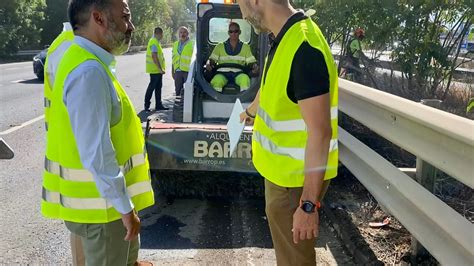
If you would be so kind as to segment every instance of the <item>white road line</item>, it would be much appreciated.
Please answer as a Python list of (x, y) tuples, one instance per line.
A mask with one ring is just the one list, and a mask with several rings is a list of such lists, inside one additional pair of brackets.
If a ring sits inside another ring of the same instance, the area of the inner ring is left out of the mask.
[(0, 67), (17, 66), (18, 65), (27, 64), (31, 64), (31, 61), (27, 61), (23, 62), (12, 63), (4, 64), (0, 64)]
[(11, 81), (11, 83), (19, 83), (27, 80), (21, 79), (19, 80)]
[(18, 130), (34, 123), (43, 119), (44, 119), (44, 115), (42, 115), (38, 117), (28, 121), (18, 126), (16, 126), (2, 132), (0, 132), (0, 135), (7, 135), (14, 132)]

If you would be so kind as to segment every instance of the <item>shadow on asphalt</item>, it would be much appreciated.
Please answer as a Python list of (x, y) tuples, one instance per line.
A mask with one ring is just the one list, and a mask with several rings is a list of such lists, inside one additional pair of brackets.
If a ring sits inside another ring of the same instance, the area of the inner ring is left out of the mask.
[(147, 121), (148, 117), (152, 120), (165, 120), (167, 119), (163, 119), (168, 116), (167, 114), (168, 112), (171, 116), (174, 102), (174, 98), (170, 99), (164, 99), (162, 102), (165, 107), (170, 108), (167, 110), (163, 110), (157, 111), (153, 109), (149, 111), (141, 110), (137, 115), (142, 123)]
[(44, 82), (45, 81), (40, 80), (37, 78), (34, 79), (24, 80), (17, 83), (24, 84), (43, 84)]
[(186, 204), (190, 204), (194, 208), (204, 210), (198, 215), (193, 212), (186, 214), (187, 210), (183, 209), (183, 203), (176, 202), (170, 205), (162, 204), (152, 207), (151, 213), (142, 217), (142, 221), (157, 219), (154, 223), (142, 227), (141, 234), (141, 249), (230, 249), (250, 247), (265, 248), (272, 248), (272, 242), (267, 222), (265, 218), (264, 200), (238, 200), (232, 201), (220, 198), (213, 198), (204, 200), (185, 200)]
[(143, 110), (141, 111), (136, 115), (140, 118), (140, 120), (142, 123), (147, 121), (148, 116), (151, 114), (152, 114), (152, 112), (148, 112), (148, 111)]

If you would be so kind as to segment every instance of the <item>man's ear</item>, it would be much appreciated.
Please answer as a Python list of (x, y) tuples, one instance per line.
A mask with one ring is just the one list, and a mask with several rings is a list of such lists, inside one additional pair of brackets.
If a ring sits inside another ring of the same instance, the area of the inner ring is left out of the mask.
[(105, 17), (103, 13), (96, 10), (93, 10), (91, 13), (92, 18), (94, 23), (98, 24), (96, 25), (104, 26), (105, 24)]

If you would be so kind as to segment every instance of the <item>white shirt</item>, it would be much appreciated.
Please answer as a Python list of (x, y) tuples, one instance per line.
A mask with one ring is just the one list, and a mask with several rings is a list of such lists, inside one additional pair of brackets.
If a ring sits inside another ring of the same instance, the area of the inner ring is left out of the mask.
[[(110, 127), (118, 123), (121, 117), (121, 108), (119, 99), (111, 80), (103, 66), (95, 60), (88, 60), (81, 64), (69, 74), (64, 84), (63, 101), (67, 108), (82, 164), (89, 171), (93, 174), (96, 185), (102, 197), (108, 201), (117, 211), (123, 214), (130, 212), (134, 207), (127, 193), (124, 175), (121, 171), (116, 159), (114, 148), (111, 141)], [(102, 63), (110, 68), (112, 73), (115, 73), (115, 59), (113, 55), (87, 39), (76, 35), (74, 42), (96, 56)]]

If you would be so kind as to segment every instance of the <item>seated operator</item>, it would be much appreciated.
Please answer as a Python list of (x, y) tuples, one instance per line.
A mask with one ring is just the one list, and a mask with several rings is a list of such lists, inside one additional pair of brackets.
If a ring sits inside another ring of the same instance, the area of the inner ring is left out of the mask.
[(206, 65), (206, 69), (210, 71), (219, 65), (226, 64), (234, 64), (241, 65), (241, 68), (227, 67), (217, 68), (217, 74), (212, 78), (211, 83), (212, 87), (218, 92), (222, 92), (222, 89), (226, 86), (229, 81), (234, 81), (234, 83), (240, 87), (240, 91), (246, 91), (250, 86), (250, 76), (244, 71), (247, 69), (251, 69), (251, 73), (255, 75), (258, 74), (258, 66), (255, 58), (252, 53), (249, 45), (240, 41), (239, 37), (241, 32), (239, 24), (232, 22), (229, 25), (228, 35), (229, 33), (229, 39), (223, 43), (219, 43), (214, 49), (209, 58), (209, 61)]

